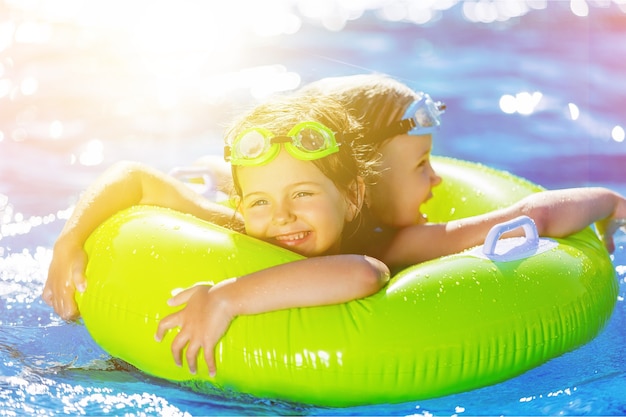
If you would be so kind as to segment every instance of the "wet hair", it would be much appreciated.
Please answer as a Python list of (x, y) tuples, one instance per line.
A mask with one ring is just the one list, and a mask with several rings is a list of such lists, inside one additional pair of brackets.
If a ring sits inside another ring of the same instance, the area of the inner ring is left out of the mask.
[[(286, 135), (296, 124), (306, 121), (315, 121), (323, 124), (335, 132), (339, 147), (339, 151), (319, 159), (311, 161), (327, 177), (331, 180), (344, 195), (353, 196), (354, 181), (360, 176), (367, 183), (369, 178), (375, 174), (372, 164), (367, 161), (365, 148), (360, 141), (362, 126), (346, 109), (340, 102), (332, 97), (299, 93), (277, 96), (264, 103), (259, 105), (235, 121), (227, 131), (225, 137), (226, 143), (232, 143), (239, 133), (249, 128), (256, 127), (264, 128), (276, 135)], [(242, 192), (237, 175), (238, 166), (232, 166), (234, 191), (241, 198)]]
[(375, 151), (384, 144), (387, 138), (376, 135), (376, 131), (389, 126), (393, 122), (401, 120), (406, 110), (412, 103), (420, 98), (418, 94), (405, 84), (388, 76), (380, 74), (361, 74), (356, 75), (325, 78), (311, 83), (301, 89), (304, 94), (319, 94), (334, 98), (340, 102), (359, 120), (363, 127), (363, 133), (361, 137), (361, 142), (370, 147), (370, 151)]

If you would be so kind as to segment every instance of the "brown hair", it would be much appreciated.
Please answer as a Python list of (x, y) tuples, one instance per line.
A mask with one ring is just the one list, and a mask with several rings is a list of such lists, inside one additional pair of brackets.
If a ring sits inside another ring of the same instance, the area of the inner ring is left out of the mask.
[(301, 91), (307, 94), (319, 94), (334, 98), (343, 104), (361, 123), (363, 127), (363, 133), (361, 137), (361, 142), (370, 146), (373, 151), (377, 150), (388, 138), (378, 137), (374, 132), (388, 126), (392, 123), (400, 120), (410, 104), (419, 99), (419, 94), (403, 83), (388, 76), (380, 74), (360, 74), (351, 76), (329, 77), (313, 82), (302, 88)]
[[(225, 137), (226, 143), (230, 144), (239, 133), (246, 129), (253, 127), (262, 127), (277, 135), (284, 135), (298, 123), (306, 121), (315, 121), (323, 124), (335, 132), (339, 145), (339, 151), (322, 158), (312, 161), (337, 187), (345, 195), (351, 196), (353, 192), (354, 181), (360, 176), (366, 182), (375, 173), (370, 163), (365, 158), (366, 153), (360, 141), (361, 125), (344, 107), (340, 102), (332, 97), (299, 93), (278, 96), (256, 107), (235, 121), (227, 131)], [(237, 177), (237, 166), (232, 166), (234, 189), (235, 193), (241, 197), (242, 192)]]

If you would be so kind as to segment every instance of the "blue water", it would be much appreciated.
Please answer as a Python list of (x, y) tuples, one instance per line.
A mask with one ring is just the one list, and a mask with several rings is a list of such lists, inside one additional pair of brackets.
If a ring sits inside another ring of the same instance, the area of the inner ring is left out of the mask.
[[(412, 6), (415, 20), (430, 13), (435, 17), (424, 24), (400, 20), (403, 1), (368, 1), (369, 11), (346, 13), (352, 17), (342, 27), (338, 5), (350, 2), (252, 2), (234, 9), (197, 2), (84, 1), (19, 2), (6, 0), (0, 6), (0, 415), (275, 415), (626, 415), (626, 249), (626, 237), (619, 233), (613, 262), (620, 288), (616, 309), (607, 328), (592, 342), (509, 381), (478, 390), (431, 400), (338, 409), (329, 409), (244, 397), (208, 397), (147, 376), (110, 357), (92, 341), (82, 324), (63, 322), (39, 299), (55, 239), (80, 192), (108, 165), (120, 159), (140, 160), (164, 170), (188, 164), (201, 155), (220, 152), (220, 133), (231, 117), (272, 90), (289, 89), (321, 77), (374, 71), (390, 74), (448, 104), (443, 127), (435, 141), (434, 153), (481, 162), (520, 175), (549, 188), (603, 184), (626, 194), (626, 114), (621, 106), (626, 96), (626, 15), (616, 2), (522, 1), (505, 3), (527, 7), (518, 17), (483, 23), (469, 21), (472, 12), (486, 21), (505, 5), (482, 1), (482, 11), (471, 9), (475, 2), (437, 1), (437, 10)], [(270, 20), (291, 11), (302, 26), (276, 25)], [(253, 31), (282, 28), (290, 34), (260, 36)], [(329, 5), (330, 20), (311, 6)]]

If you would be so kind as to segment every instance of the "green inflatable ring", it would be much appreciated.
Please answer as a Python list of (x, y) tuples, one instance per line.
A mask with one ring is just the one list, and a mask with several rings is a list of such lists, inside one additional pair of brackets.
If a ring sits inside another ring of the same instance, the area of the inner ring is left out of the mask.
[[(174, 288), (188, 287), (199, 281), (216, 281), (301, 258), (293, 253), (174, 211), (151, 207), (135, 207), (116, 214), (93, 233), (85, 247), (88, 254), (87, 291), (76, 296), (84, 322), (95, 341), (114, 357), (119, 357), (148, 374), (184, 384), (203, 392), (232, 392), (323, 406), (350, 406), (379, 403), (391, 403), (430, 398), (473, 389), (508, 379), (588, 342), (597, 335), (609, 319), (617, 298), (617, 284), (609, 255), (591, 228), (552, 243), (548, 249), (516, 260), (497, 261), (480, 255), (476, 249), (407, 268), (394, 276), (387, 287), (369, 298), (333, 306), (294, 309), (236, 318), (216, 348), (217, 376), (211, 379), (202, 359), (196, 376), (175, 365), (170, 352), (171, 332), (161, 344), (153, 340), (159, 319), (175, 311), (165, 303)], [(443, 158), (434, 158), (435, 167), (445, 180), (425, 210), (432, 221), (443, 221), (479, 213), (509, 204), (530, 193), (538, 191), (539, 187), (512, 175), (471, 163)]]

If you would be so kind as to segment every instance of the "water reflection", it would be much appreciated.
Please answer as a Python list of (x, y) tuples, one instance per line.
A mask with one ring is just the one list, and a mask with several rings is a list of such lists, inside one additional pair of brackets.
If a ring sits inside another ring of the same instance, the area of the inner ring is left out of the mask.
[(587, 129), (590, 136), (605, 140), (611, 140), (620, 143), (624, 141), (625, 132), (623, 127), (619, 125), (613, 126), (609, 124), (593, 118), (589, 112), (581, 113), (581, 109), (577, 104), (570, 102), (565, 106), (559, 103), (554, 99), (544, 99), (543, 93), (537, 91), (531, 92), (524, 91), (514, 94), (505, 94), (500, 97), (499, 103), (499, 107), (502, 112), (506, 114), (518, 114), (528, 116), (541, 111), (564, 113), (570, 120), (575, 122), (579, 121), (579, 125)]
[(611, 138), (616, 142), (620, 142), (618, 143), (624, 142), (626, 134), (625, 129), (621, 126), (616, 126), (612, 129), (611, 134)]
[[(235, 86), (246, 85), (258, 100), (273, 92), (292, 88), (299, 82), (294, 74), (273, 73), (270, 82), (262, 76), (255, 77), (253, 85), (246, 80), (236, 79), (219, 89), (222, 76), (249, 64), (248, 56), (254, 53), (255, 47), (268, 44), (264, 39), (293, 34), (301, 30), (304, 22), (320, 25), (331, 31), (341, 31), (351, 21), (373, 14), (383, 21), (395, 22), (402, 21), (424, 26), (439, 20), (444, 12), (454, 8), (460, 10), (462, 18), (470, 22), (515, 24), (524, 15), (551, 7), (567, 7), (574, 16), (588, 16), (591, 7), (612, 7), (626, 13), (626, 0), (574, 0), (549, 4), (548, 0), (465, 1), (453, 0), (425, 0), (411, 2), (400, 0), (274, 0), (270, 2), (247, 0), (223, 2), (123, 0), (109, 1), (50, 0), (30, 1), (4, 0), (4, 6), (10, 19), (0, 22), (0, 51), (3, 57), (0, 67), (0, 99), (9, 96), (11, 101), (19, 101), (20, 96), (31, 96), (40, 92), (40, 86), (48, 81), (38, 67), (39, 61), (63, 60), (72, 59), (75, 67), (85, 73), (107, 70), (113, 73), (102, 79), (102, 85), (107, 86), (131, 76), (129, 87), (137, 93), (156, 92), (156, 102), (162, 107), (174, 107), (183, 99), (199, 90), (213, 99), (231, 94)], [(204, 86), (198, 82), (208, 76), (216, 76), (216, 81)], [(36, 49), (37, 44), (51, 47), (44, 53)], [(13, 71), (13, 63), (18, 63), (17, 71)]]
[(518, 113), (524, 115), (529, 115), (533, 113), (540, 103), (543, 96), (541, 92), (535, 92), (531, 93), (527, 92), (516, 93), (515, 96), (508, 94), (503, 95), (500, 99), (500, 107), (503, 112), (509, 114)]

